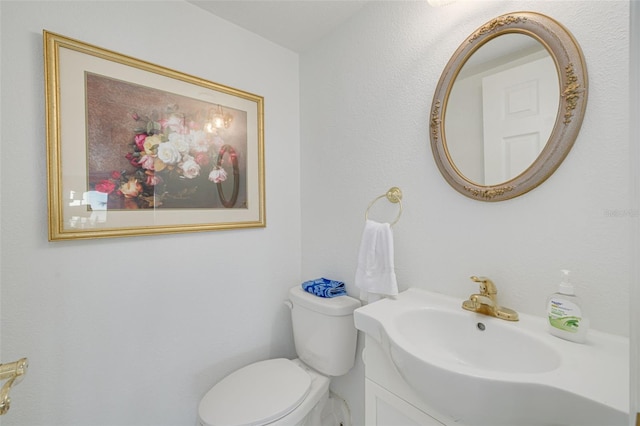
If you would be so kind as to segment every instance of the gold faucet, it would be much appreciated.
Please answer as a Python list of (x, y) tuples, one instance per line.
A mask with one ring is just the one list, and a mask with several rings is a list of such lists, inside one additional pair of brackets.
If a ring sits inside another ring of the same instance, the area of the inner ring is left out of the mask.
[(11, 363), (4, 364), (0, 364), (0, 380), (7, 380), (0, 390), (0, 415), (4, 415), (9, 410), (11, 401), (9, 394), (11, 387), (20, 383), (27, 371), (28, 367), (28, 358), (23, 358), (19, 360)]
[(518, 313), (511, 309), (499, 306), (497, 302), (497, 289), (495, 285), (489, 278), (472, 276), (470, 280), (479, 283), (479, 293), (470, 295), (468, 300), (465, 300), (462, 304), (463, 309), (491, 316), (510, 321), (518, 321)]

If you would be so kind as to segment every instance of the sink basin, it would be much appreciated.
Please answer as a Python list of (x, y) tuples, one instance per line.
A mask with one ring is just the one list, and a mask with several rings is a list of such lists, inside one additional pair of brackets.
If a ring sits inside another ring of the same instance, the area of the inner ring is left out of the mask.
[[(462, 300), (419, 289), (410, 289), (393, 298), (384, 299), (357, 309), (354, 313), (355, 327), (364, 332), (384, 353), (396, 375), (411, 389), (411, 394), (444, 418), (439, 420), (446, 424), (478, 426), (549, 425), (612, 426), (629, 424), (629, 344), (626, 338), (590, 330), (585, 344), (566, 341), (548, 334), (546, 319), (521, 313), (518, 322), (506, 321), (461, 309)], [(389, 377), (386, 372), (379, 377)]]
[(428, 359), (436, 365), (457, 370), (468, 370), (522, 373), (536, 373), (552, 371), (560, 366), (561, 357), (557, 350), (533, 334), (504, 321), (491, 321), (468, 314), (461, 309), (454, 311), (435, 308), (420, 308), (405, 311), (398, 314), (391, 324), (396, 336), (396, 342), (420, 358)]

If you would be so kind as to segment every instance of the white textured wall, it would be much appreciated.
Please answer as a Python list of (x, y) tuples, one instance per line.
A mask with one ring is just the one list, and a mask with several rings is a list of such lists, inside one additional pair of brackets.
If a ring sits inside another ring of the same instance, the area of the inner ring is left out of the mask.
[[(631, 237), (629, 149), (628, 127), (629, 3), (624, 1), (465, 1), (434, 9), (425, 2), (372, 2), (347, 24), (301, 57), (302, 177), (303, 249), (302, 274), (308, 277), (323, 275), (346, 281), (350, 294), (356, 294), (353, 281), (365, 210), (370, 201), (395, 184), (404, 191), (404, 213), (394, 229), (396, 270), (400, 288), (419, 287), (464, 298), (476, 289), (470, 275), (487, 275), (496, 282), (502, 304), (521, 312), (543, 316), (547, 295), (556, 290), (560, 268), (572, 269), (575, 284), (594, 328), (622, 335), (629, 334), (629, 284), (632, 260), (630, 250)], [(450, 188), (438, 171), (431, 152), (428, 129), (429, 111), (435, 86), (451, 54), (472, 31), (499, 14), (521, 10), (539, 11), (558, 20), (571, 31), (584, 50), (590, 79), (589, 101), (581, 133), (564, 163), (542, 186), (514, 200), (487, 204), (467, 198)], [(349, 399), (356, 424), (362, 424), (363, 367), (361, 361), (347, 377), (334, 380), (334, 389)], [(378, 219), (393, 217), (394, 211), (379, 214)]]
[[(24, 2), (1, 1), (2, 74), (1, 193), (2, 362), (28, 356), (32, 365), (25, 380), (12, 391), (12, 409), (2, 420), (4, 425), (194, 425), (198, 401), (213, 383), (236, 368), (258, 359), (294, 355), (288, 310), (282, 303), (289, 287), (300, 281), (300, 225), (298, 56), (181, 1), (73, 2), (66, 1)], [(267, 229), (257, 229), (71, 242), (47, 243), (47, 233), (42, 29), (61, 34), (265, 97)]]
[[(624, 214), (630, 206), (628, 127), (628, 2), (553, 2), (549, 1), (464, 2), (433, 10), (424, 2), (374, 2), (344, 27), (301, 57), (299, 94), (297, 56), (181, 2), (0, 2), (1, 81), (0, 196), (2, 315), (2, 362), (30, 356), (30, 375), (15, 389), (13, 406), (3, 425), (91, 425), (193, 424), (198, 400), (211, 384), (235, 368), (256, 359), (292, 355), (288, 313), (280, 304), (287, 288), (302, 279), (323, 275), (345, 280), (354, 295), (353, 278), (365, 207), (393, 184), (403, 188), (405, 211), (395, 230), (397, 272), (401, 288), (416, 286), (462, 297), (474, 289), (467, 276), (482, 273), (496, 280), (503, 303), (525, 313), (542, 314), (546, 295), (555, 289), (559, 268), (570, 268), (594, 328), (626, 335), (629, 327), (630, 218)], [(43, 28), (195, 75), (265, 96), (266, 118), (267, 229), (61, 243), (46, 242), (46, 195), (41, 32)], [(428, 135), (428, 115), (435, 84), (450, 55), (467, 35), (495, 15), (517, 10), (533, 10), (548, 14), (567, 26), (582, 45), (590, 74), (589, 104), (582, 132), (564, 164), (543, 186), (517, 199), (499, 203), (480, 203), (463, 197), (446, 185), (431, 156)], [(334, 380), (334, 389), (349, 399), (356, 426), (363, 423), (363, 382), (361, 361), (350, 375)], [(204, 57), (202, 45), (224, 39), (215, 56)], [(381, 206), (380, 219), (396, 213)], [(301, 111), (302, 142), (299, 136), (299, 98)]]

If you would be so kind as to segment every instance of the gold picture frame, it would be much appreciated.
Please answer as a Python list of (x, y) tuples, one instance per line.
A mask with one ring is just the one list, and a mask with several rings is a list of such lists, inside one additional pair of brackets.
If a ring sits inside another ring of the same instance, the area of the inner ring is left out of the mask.
[(48, 184), (49, 241), (164, 234), (244, 228), (265, 227), (264, 138), (264, 101), (263, 97), (169, 69), (43, 30), (44, 51)]

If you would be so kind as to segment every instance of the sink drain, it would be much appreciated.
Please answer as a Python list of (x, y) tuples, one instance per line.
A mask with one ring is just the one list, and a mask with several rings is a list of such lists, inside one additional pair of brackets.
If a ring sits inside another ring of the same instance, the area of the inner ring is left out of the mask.
[(480, 331), (484, 331), (486, 327), (485, 326), (483, 323), (479, 322), (477, 323), (477, 327)]

